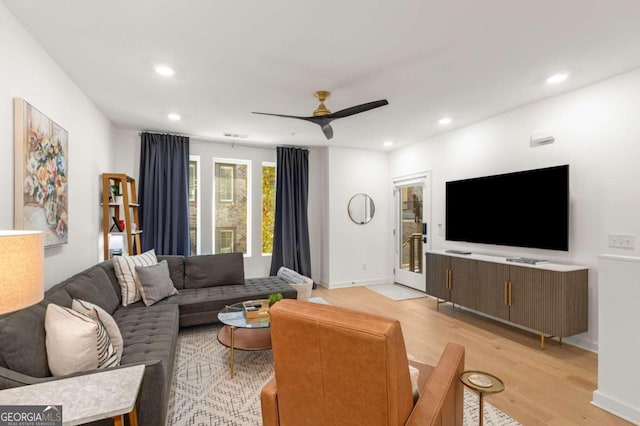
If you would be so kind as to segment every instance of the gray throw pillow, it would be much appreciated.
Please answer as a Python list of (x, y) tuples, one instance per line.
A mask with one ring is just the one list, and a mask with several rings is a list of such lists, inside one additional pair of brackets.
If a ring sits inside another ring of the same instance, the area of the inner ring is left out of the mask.
[(164, 260), (156, 265), (148, 266), (136, 266), (135, 269), (141, 285), (144, 289), (141, 293), (143, 301), (146, 306), (150, 306), (159, 301), (165, 298), (178, 293), (170, 277), (167, 260)]

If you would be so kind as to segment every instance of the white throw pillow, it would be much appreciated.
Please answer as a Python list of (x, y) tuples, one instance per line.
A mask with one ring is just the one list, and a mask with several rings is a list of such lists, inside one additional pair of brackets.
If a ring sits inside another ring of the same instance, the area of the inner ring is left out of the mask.
[(118, 365), (117, 355), (106, 330), (100, 321), (74, 310), (53, 304), (48, 304), (45, 316), (46, 347), (49, 369), (54, 376), (61, 376), (83, 371), (93, 370), (97, 368), (106, 368)]
[(277, 275), (280, 278), (288, 282), (291, 286), (295, 288), (297, 292), (297, 300), (309, 300), (311, 296), (311, 292), (313, 287), (313, 280), (296, 272), (296, 271), (290, 269), (283, 266), (278, 270)]
[(144, 290), (139, 280), (135, 267), (138, 266), (149, 266), (158, 264), (154, 249), (140, 255), (130, 256), (113, 256), (113, 262), (116, 275), (121, 288), (122, 305), (127, 306), (141, 300), (141, 294)]
[(89, 316), (94, 319), (98, 319), (104, 326), (108, 334), (112, 344), (116, 352), (118, 364), (121, 360), (123, 349), (123, 339), (118, 326), (112, 316), (99, 306), (82, 300), (73, 299), (72, 304), (72, 309)]
[(418, 383), (419, 381), (419, 369), (411, 365), (409, 365), (409, 370), (413, 396), (414, 404), (416, 403), (420, 396), (420, 391)]
[(311, 297), (313, 286), (313, 281), (306, 283), (289, 283), (292, 287), (296, 289), (297, 293), (297, 300), (308, 301)]

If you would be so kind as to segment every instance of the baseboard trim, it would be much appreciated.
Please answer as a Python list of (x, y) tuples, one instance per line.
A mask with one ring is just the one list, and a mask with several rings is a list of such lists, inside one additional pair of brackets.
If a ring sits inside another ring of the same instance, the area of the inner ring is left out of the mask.
[(321, 284), (329, 289), (331, 289), (360, 286), (372, 285), (381, 284), (387, 284), (392, 282), (387, 278), (380, 278), (376, 279), (370, 279), (359, 281), (350, 281), (336, 282), (328, 283), (327, 285)]
[(591, 352), (598, 353), (598, 343), (581, 337), (568, 337), (562, 340), (568, 344), (569, 344)]
[(640, 424), (640, 408), (634, 407), (627, 404), (612, 397), (606, 395), (597, 390), (593, 392), (593, 397), (591, 404), (597, 407), (615, 415), (634, 424)]

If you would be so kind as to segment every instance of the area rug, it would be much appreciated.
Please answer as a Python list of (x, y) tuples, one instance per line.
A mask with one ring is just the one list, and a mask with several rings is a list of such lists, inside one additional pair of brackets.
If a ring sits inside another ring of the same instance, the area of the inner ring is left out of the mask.
[(393, 284), (379, 284), (375, 285), (369, 285), (365, 286), (365, 287), (393, 300), (405, 300), (426, 297), (426, 294), (419, 291), (408, 288), (404, 286)]
[[(229, 349), (220, 344), (216, 338), (220, 325), (199, 326), (182, 330), (178, 338), (176, 361), (168, 411), (168, 425), (190, 426), (195, 425), (262, 426), (259, 394), (262, 388), (273, 376), (272, 354), (270, 350), (253, 352), (247, 351), (235, 351), (235, 377), (231, 379), (229, 373)], [(478, 399), (475, 394), (465, 389), (464, 400), (464, 426), (478, 425)], [(499, 410), (485, 402), (484, 425), (520, 425)]]

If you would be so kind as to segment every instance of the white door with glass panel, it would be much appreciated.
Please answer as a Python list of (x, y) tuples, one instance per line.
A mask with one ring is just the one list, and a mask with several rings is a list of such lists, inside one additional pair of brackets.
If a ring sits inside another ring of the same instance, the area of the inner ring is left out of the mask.
[(425, 273), (426, 265), (425, 255), (430, 244), (428, 232), (429, 232), (428, 219), (430, 215), (430, 207), (428, 187), (429, 175), (425, 174), (410, 179), (394, 181), (395, 211), (395, 248), (394, 281), (421, 291), (426, 291), (426, 277)]

